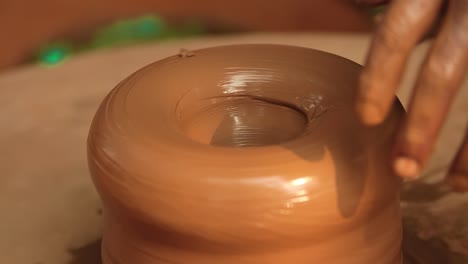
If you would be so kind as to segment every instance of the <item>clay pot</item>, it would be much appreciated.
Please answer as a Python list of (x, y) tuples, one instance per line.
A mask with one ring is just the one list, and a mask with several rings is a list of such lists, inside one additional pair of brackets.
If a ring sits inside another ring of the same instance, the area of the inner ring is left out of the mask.
[(402, 236), (399, 203), (400, 180), (392, 173), (388, 160), (394, 126), (403, 113), (402, 105), (396, 103), (389, 118), (379, 127), (363, 127), (355, 116), (353, 103), (360, 66), (352, 61), (324, 52), (296, 47), (272, 45), (238, 45), (212, 48), (182, 53), (147, 66), (124, 80), (105, 98), (96, 115), (89, 134), (88, 153), (90, 171), (104, 204), (105, 225), (102, 249), (103, 264), (148, 264), (171, 263), (203, 264), (324, 263), (331, 264), (402, 263), (401, 248)]

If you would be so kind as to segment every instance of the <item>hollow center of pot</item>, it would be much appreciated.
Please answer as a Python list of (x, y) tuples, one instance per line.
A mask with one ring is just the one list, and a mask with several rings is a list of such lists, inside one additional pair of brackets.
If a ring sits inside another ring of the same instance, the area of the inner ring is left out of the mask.
[(210, 103), (196, 111), (189, 119), (184, 122), (184, 130), (187, 136), (198, 142), (217, 146), (232, 147), (247, 147), (273, 145), (288, 141), (302, 134), (306, 127), (307, 121), (304, 114), (293, 107), (284, 104), (261, 99), (255, 99), (248, 97), (226, 97), (219, 100), (211, 100)]

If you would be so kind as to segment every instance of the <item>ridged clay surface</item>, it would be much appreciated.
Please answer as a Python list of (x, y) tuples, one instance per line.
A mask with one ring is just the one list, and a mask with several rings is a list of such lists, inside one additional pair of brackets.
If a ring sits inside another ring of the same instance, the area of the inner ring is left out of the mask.
[(146, 264), (179, 263), (202, 264), (234, 264), (294, 263), (361, 264), (365, 263), (402, 264), (401, 247), (402, 238), (399, 201), (400, 181), (392, 172), (388, 162), (393, 129), (404, 112), (400, 103), (396, 102), (391, 114), (383, 124), (375, 127), (364, 127), (356, 118), (353, 105), (360, 65), (343, 58), (311, 49), (274, 45), (235, 45), (185, 52), (147, 66), (130, 76), (109, 93), (96, 114), (88, 137), (88, 158), (91, 175), (104, 203), (105, 226), (102, 246), (104, 264)]

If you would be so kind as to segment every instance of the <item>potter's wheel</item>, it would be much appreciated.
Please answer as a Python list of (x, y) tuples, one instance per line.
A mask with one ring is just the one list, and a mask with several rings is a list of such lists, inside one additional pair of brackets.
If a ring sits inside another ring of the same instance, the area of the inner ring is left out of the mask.
[[(2, 126), (0, 140), (0, 166), (2, 173), (0, 180), (0, 208), (2, 223), (0, 227), (0, 263), (23, 264), (39, 263), (56, 264), (99, 264), (99, 240), (101, 233), (100, 203), (87, 172), (85, 149), (85, 141), (91, 118), (103, 96), (118, 82), (143, 65), (177, 53), (180, 48), (196, 48), (235, 43), (271, 43), (297, 45), (328, 51), (359, 62), (363, 60), (368, 41), (368, 36), (330, 35), (252, 35), (210, 39), (203, 39), (107, 51), (78, 57), (57, 68), (49, 69), (30, 67), (0, 74), (0, 122)], [(468, 196), (450, 194), (437, 182), (443, 174), (443, 169), (453, 155), (466, 125), (466, 113), (468, 109), (468, 86), (466, 82), (462, 92), (458, 98), (450, 119), (443, 132), (442, 137), (424, 180), (407, 186), (402, 197), (405, 231), (404, 250), (409, 263), (468, 263)], [(409, 84), (414, 77), (416, 68), (427, 46), (418, 50), (414, 57), (403, 89), (398, 93), (403, 102), (407, 102)]]

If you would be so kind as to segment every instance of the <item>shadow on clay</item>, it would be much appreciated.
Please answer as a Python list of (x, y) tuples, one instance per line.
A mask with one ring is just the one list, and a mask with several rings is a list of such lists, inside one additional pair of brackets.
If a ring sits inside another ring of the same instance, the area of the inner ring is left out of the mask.
[[(353, 216), (359, 206), (363, 192), (368, 168), (371, 161), (369, 159), (367, 154), (364, 158), (350, 163), (352, 167), (340, 166), (335, 166), (336, 174), (336, 185), (338, 196), (338, 207), (343, 217), (348, 218)], [(246, 125), (238, 122), (229, 115), (219, 124), (214, 133), (211, 140), (211, 145), (234, 146), (256, 146), (267, 145), (272, 142), (265, 141), (264, 137), (258, 137), (259, 131), (254, 131), (253, 135), (248, 135), (253, 131), (245, 130)], [(337, 148), (338, 144), (329, 144), (329, 142), (319, 142), (318, 140), (317, 144), (311, 144), (307, 146), (299, 145), (293, 142), (279, 143), (281, 145), (290, 150), (303, 159), (309, 161), (318, 161), (323, 159), (325, 154), (325, 146), (327, 146), (334, 160), (345, 159), (341, 157), (353, 157), (355, 153), (350, 153), (355, 149), (359, 149), (359, 147), (349, 148)], [(336, 164), (347, 164), (350, 162), (336, 162)], [(357, 172), (352, 174), (348, 172)]]
[(72, 260), (67, 264), (101, 264), (101, 239), (99, 239), (83, 246), (82, 247), (69, 249), (69, 252), (72, 256)]
[[(366, 180), (366, 174), (367, 166), (370, 161), (367, 159), (362, 159), (352, 163), (352, 167), (343, 166), (346, 162), (336, 162), (341, 165), (335, 167), (336, 173), (336, 183), (338, 204), (337, 205), (343, 217), (348, 218), (353, 216), (359, 206), (363, 193)], [(323, 144), (311, 145), (306, 148), (302, 147), (296, 147), (289, 144), (284, 144), (285, 147), (289, 149), (304, 160), (313, 161), (318, 161), (324, 158), (325, 152), (325, 146), (331, 146), (327, 148), (331, 153), (332, 159), (336, 161), (342, 159), (341, 157), (348, 157), (353, 156), (349, 153), (345, 153), (351, 149), (338, 149), (326, 143)], [(357, 172), (352, 174), (348, 172)]]

